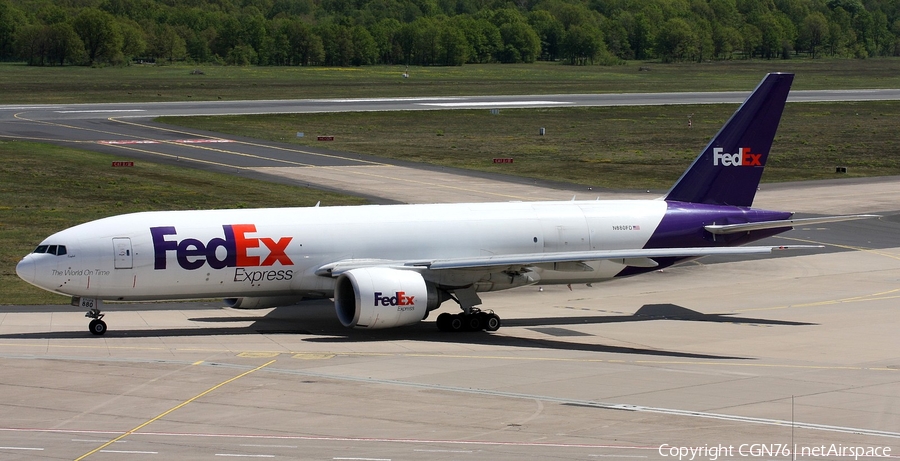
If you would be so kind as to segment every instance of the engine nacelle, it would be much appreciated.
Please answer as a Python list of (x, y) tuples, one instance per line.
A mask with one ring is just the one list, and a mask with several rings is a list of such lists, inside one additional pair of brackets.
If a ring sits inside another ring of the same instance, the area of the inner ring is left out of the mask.
[(334, 292), (334, 303), (338, 318), (343, 325), (349, 327), (372, 329), (388, 328), (412, 324), (421, 321), (429, 311), (436, 308), (450, 296), (425, 281), (421, 275), (415, 271), (373, 267), (353, 269), (340, 275), (336, 281)]
[(252, 297), (230, 298), (224, 299), (226, 306), (237, 309), (245, 309), (250, 310), (293, 305), (301, 301), (304, 298), (296, 296), (276, 296), (272, 297)]

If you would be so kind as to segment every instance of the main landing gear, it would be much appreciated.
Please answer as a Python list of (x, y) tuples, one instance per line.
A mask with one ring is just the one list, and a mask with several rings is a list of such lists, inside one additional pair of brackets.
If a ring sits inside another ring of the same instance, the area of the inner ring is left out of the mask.
[(86, 312), (85, 317), (93, 319), (89, 324), (89, 331), (95, 335), (103, 335), (107, 330), (107, 325), (102, 319), (105, 314), (102, 313), (100, 309), (102, 302), (98, 299), (75, 297), (72, 300), (72, 305), (90, 309)]
[(473, 306), (481, 304), (482, 302), (473, 286), (453, 290), (451, 297), (459, 304), (463, 312), (458, 314), (443, 313), (439, 315), (436, 321), (439, 331), (478, 331), (485, 330), (491, 332), (497, 331), (501, 325), (500, 317), (496, 315), (493, 311), (483, 311)]
[(471, 308), (469, 313), (450, 314), (445, 312), (439, 315), (436, 321), (439, 331), (451, 331), (455, 332), (462, 331), (478, 331), (485, 330), (490, 332), (497, 331), (501, 325), (500, 317), (491, 311), (486, 312), (476, 308)]

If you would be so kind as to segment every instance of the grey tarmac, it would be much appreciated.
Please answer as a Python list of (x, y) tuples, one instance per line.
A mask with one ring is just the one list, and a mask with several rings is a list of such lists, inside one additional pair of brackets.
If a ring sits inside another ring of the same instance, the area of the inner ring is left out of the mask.
[(828, 243), (827, 251), (768, 259), (706, 261), (589, 287), (531, 287), (484, 295), (485, 306), (500, 314), (505, 324), (497, 333), (440, 333), (431, 318), (413, 327), (371, 332), (344, 329), (337, 321), (330, 303), (317, 301), (290, 308), (244, 311), (222, 308), (216, 303), (107, 305), (108, 334), (92, 338), (81, 312), (66, 306), (0, 307), (0, 392), (0, 455), (5, 459), (218, 459), (229, 457), (292, 459), (672, 459), (683, 449), (706, 450), (701, 458), (789, 459), (771, 451), (850, 447), (900, 450), (900, 347), (896, 307), (900, 292), (900, 220), (887, 209), (869, 209), (870, 197), (887, 204), (897, 179), (776, 187), (759, 198), (778, 206), (823, 186), (846, 198), (835, 212), (883, 211), (886, 218), (793, 230), (782, 241)]
[[(884, 218), (795, 229), (772, 242), (826, 244), (822, 251), (741, 260), (709, 258), (667, 270), (589, 287), (529, 287), (484, 295), (485, 306), (502, 316), (505, 325), (496, 333), (439, 333), (433, 323), (437, 313), (456, 310), (450, 302), (420, 325), (372, 332), (343, 329), (329, 302), (314, 301), (289, 308), (243, 311), (223, 308), (216, 302), (107, 305), (109, 332), (101, 338), (88, 334), (83, 312), (68, 306), (0, 306), (0, 459), (365, 459), (370, 460), (679, 459), (790, 459), (795, 447), (800, 459), (850, 459), (826, 454), (831, 450), (864, 449), (863, 460), (900, 455), (900, 325), (896, 307), (900, 292), (900, 178), (763, 185), (756, 206), (792, 210), (805, 215), (876, 212)], [(361, 193), (378, 193), (387, 202), (408, 200), (410, 189), (423, 201), (535, 200), (580, 197), (646, 197), (646, 193), (612, 193), (446, 172), (416, 169), (434, 189), (414, 183), (398, 189), (360, 189)], [(259, 168), (286, 168), (285, 173), (357, 169), (362, 175), (404, 175), (403, 165), (355, 164), (332, 153), (315, 152), (319, 165), (284, 165), (270, 145), (259, 158), (239, 165), (221, 161), (235, 156), (197, 158), (248, 174)], [(3, 119), (0, 131), (43, 125)], [(128, 124), (138, 137), (164, 137)], [(174, 141), (168, 148), (203, 150)], [(165, 138), (176, 141), (185, 135), (168, 132)], [(121, 153), (121, 146), (93, 144)]]

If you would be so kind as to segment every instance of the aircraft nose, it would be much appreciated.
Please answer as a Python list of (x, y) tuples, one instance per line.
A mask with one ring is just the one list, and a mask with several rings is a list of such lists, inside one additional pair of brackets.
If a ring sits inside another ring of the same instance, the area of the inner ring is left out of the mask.
[(27, 255), (17, 264), (16, 268), (16, 272), (19, 277), (24, 280), (30, 283), (33, 283), (35, 279), (35, 263), (33, 258), (31, 255)]

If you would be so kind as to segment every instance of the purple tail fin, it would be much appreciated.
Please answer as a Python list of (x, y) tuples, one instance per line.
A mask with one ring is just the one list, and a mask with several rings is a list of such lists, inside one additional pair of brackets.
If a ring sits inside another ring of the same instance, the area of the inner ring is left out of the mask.
[(750, 96), (737, 110), (668, 193), (665, 200), (697, 203), (751, 207), (784, 107), (794, 74), (772, 73), (766, 76)]

